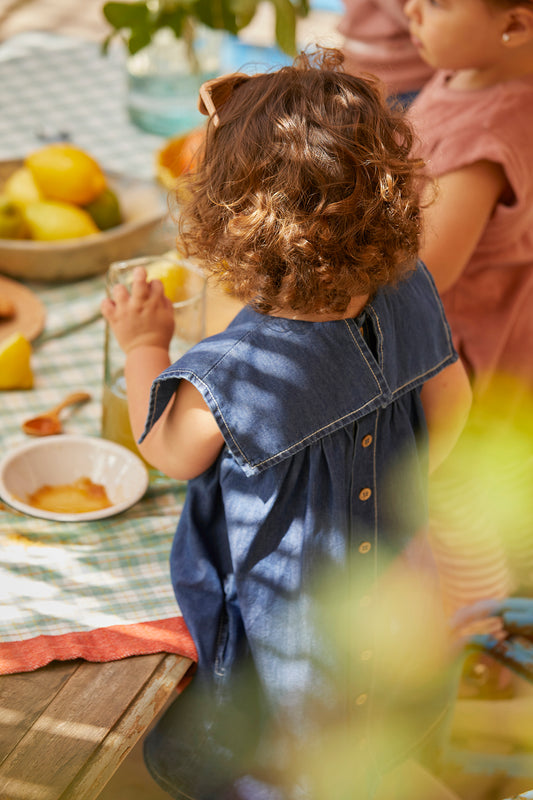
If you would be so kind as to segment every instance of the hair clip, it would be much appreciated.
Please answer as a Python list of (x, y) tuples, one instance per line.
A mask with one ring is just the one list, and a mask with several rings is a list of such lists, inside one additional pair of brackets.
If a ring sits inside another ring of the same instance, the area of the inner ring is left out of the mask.
[(236, 87), (250, 79), (250, 76), (244, 73), (233, 73), (216, 78), (207, 81), (202, 84), (199, 90), (199, 97), (198, 108), (201, 113), (209, 117), (215, 127), (218, 127), (220, 122), (217, 111), (231, 96)]

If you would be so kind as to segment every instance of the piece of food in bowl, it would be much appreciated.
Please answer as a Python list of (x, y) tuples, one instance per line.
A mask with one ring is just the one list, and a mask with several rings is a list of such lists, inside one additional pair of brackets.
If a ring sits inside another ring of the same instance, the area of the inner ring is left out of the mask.
[(29, 233), (28, 227), (22, 209), (5, 193), (0, 195), (0, 239), (23, 239), (27, 237)]
[(29, 203), (38, 201), (45, 198), (35, 181), (31, 172), (28, 167), (23, 166), (16, 169), (7, 179), (4, 185), (4, 193), (14, 204), (22, 208)]
[(45, 198), (83, 206), (93, 201), (103, 192), (107, 185), (105, 174), (96, 160), (82, 149), (71, 144), (65, 143), (51, 143), (26, 156), (25, 165), (30, 171), (35, 182)]
[(89, 477), (83, 476), (68, 484), (42, 485), (28, 496), (25, 500), (29, 505), (39, 509), (47, 510), (55, 513), (80, 514), (110, 508), (112, 505), (104, 485), (93, 482)]
[(82, 149), (70, 144), (56, 143), (44, 147), (28, 155), (21, 166), (17, 167), (6, 179), (0, 199), (0, 239), (20, 239), (27, 238), (38, 241), (53, 241), (72, 238), (80, 238), (116, 227), (124, 221), (118, 194), (109, 186), (107, 178), (97, 161)]
[(118, 197), (116, 193), (109, 186), (94, 200), (83, 208), (91, 217), (100, 231), (108, 230), (119, 225), (122, 221), (122, 214)]
[(100, 232), (91, 216), (83, 209), (70, 203), (49, 200), (32, 203), (26, 206), (23, 212), (32, 239), (39, 241), (54, 241), (82, 237)]
[[(48, 240), (0, 238), (0, 273), (19, 280), (43, 281), (48, 282), (71, 281), (104, 273), (111, 262), (131, 258), (151, 247), (150, 238), (169, 214), (167, 194), (155, 180), (106, 171), (107, 186), (116, 196), (120, 206), (121, 222), (95, 234), (66, 239)], [(23, 165), (22, 159), (0, 160), (0, 195), (9, 176)], [(170, 235), (165, 225), (162, 229), (162, 238), (166, 242)], [(159, 237), (154, 247), (160, 248)]]

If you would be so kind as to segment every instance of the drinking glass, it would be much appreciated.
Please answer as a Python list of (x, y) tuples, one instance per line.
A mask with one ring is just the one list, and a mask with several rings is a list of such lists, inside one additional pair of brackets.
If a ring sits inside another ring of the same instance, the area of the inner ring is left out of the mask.
[[(106, 276), (106, 290), (109, 297), (115, 284), (120, 283), (131, 285), (134, 268), (138, 266), (145, 267), (148, 276), (161, 277), (170, 275), (176, 299), (173, 303), (175, 324), (175, 329), (170, 349), (171, 358), (173, 362), (205, 336), (206, 281), (200, 270), (191, 262), (166, 254), (142, 257), (111, 263)], [(128, 412), (124, 371), (124, 355), (109, 325), (106, 322), (104, 352), (104, 367), (101, 432), (103, 437), (125, 446), (141, 457), (132, 432)]]

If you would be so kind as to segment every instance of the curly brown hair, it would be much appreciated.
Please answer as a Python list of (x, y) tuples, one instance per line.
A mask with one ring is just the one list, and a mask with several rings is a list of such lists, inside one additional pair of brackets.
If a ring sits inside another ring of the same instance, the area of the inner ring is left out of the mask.
[(388, 108), (381, 85), (369, 76), (356, 77), (342, 71), (343, 54), (333, 48), (298, 56), (292, 65), (273, 72), (247, 76), (227, 76), (229, 88), (223, 103), (216, 108), (217, 119), (208, 121), (204, 150), (196, 173), (186, 177), (185, 191), (179, 191), (180, 250), (204, 263), (207, 273), (216, 276), (234, 296), (264, 313), (290, 308), (300, 314), (343, 314), (352, 297), (375, 293), (382, 285), (393, 284), (413, 268), (418, 250), (421, 218), (419, 205), (421, 162), (411, 156), (413, 134), (402, 112)]

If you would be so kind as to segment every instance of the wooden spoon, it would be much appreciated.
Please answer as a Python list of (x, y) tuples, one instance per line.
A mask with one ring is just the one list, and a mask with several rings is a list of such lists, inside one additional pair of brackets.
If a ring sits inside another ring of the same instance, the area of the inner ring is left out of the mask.
[(27, 435), (42, 436), (57, 434), (61, 433), (62, 427), (59, 417), (59, 412), (66, 407), (70, 405), (87, 401), (91, 399), (91, 395), (85, 392), (77, 392), (69, 395), (59, 404), (47, 412), (34, 418), (28, 420), (22, 423), (22, 429)]

